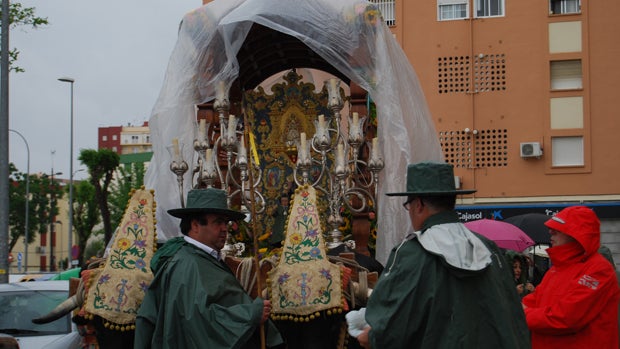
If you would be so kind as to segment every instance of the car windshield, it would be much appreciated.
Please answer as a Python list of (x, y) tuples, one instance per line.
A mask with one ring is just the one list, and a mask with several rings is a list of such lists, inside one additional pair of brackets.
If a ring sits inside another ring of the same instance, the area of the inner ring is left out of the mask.
[(71, 332), (69, 315), (55, 321), (45, 324), (38, 325), (31, 322), (32, 319), (45, 315), (68, 297), (68, 292), (64, 291), (34, 290), (25, 290), (17, 292), (4, 292), (0, 293), (0, 332), (18, 336), (64, 334)]

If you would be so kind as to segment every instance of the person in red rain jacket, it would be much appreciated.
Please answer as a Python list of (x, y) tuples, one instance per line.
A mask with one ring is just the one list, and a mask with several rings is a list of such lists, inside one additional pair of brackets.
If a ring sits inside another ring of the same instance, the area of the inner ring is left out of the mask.
[(550, 229), (551, 239), (551, 247), (547, 249), (552, 265), (535, 291), (523, 298), (522, 302), (528, 327), (531, 331), (532, 349), (543, 348), (547, 349), (594, 348), (600, 349), (609, 348), (617, 349), (619, 345), (618, 328), (618, 306), (620, 291), (613, 265), (596, 251), (600, 248), (600, 223), (595, 213), (589, 208), (582, 206), (575, 206), (564, 209), (544, 223)]

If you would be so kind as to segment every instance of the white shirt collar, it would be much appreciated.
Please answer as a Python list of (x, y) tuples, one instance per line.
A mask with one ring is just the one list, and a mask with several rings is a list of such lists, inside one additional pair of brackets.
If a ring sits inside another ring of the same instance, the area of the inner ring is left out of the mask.
[(221, 255), (219, 252), (208, 246), (186, 235), (183, 236), (183, 237), (185, 241), (199, 248), (215, 258), (217, 260), (222, 260)]

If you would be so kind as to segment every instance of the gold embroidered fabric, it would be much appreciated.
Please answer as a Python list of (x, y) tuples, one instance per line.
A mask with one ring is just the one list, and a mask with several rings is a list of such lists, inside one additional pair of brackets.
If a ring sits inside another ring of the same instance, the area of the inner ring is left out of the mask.
[(341, 312), (344, 301), (342, 286), (341, 267), (328, 261), (316, 203), (317, 198), (315, 188), (306, 185), (296, 189), (287, 224), (286, 235), (280, 258), (277, 265), (269, 274), (268, 283), (272, 305), (272, 313), (276, 319), (286, 319), (287, 314), (296, 320), (295, 316), (310, 316), (314, 319), (314, 314), (324, 310)]
[(150, 262), (156, 249), (155, 218), (154, 220), (155, 205), (153, 191), (142, 188), (132, 192), (126, 211), (111, 244), (109, 253), (100, 272), (93, 273), (85, 300), (85, 311), (91, 315), (98, 315), (109, 323), (110, 328), (123, 330), (127, 329), (124, 325), (133, 325), (139, 307), (153, 277), (150, 267)]

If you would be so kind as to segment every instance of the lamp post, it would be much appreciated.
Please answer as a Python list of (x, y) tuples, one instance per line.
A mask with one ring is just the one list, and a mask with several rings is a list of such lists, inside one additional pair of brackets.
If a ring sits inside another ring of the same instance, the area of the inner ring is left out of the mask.
[(9, 131), (13, 132), (20, 136), (25, 143), (27, 150), (27, 164), (26, 183), (25, 206), (25, 216), (24, 235), (25, 255), (24, 257), (25, 269), (26, 274), (28, 270), (28, 255), (29, 233), (29, 182), (30, 160), (30, 156), (29, 145), (27, 141), (23, 135), (19, 132), (10, 128)]
[(62, 172), (58, 172), (54, 173), (53, 166), (51, 172), (50, 194), (51, 198), (50, 199), (50, 242), (49, 240), (50, 248), (50, 264), (49, 271), (55, 271), (54, 258), (53, 247), (54, 239), (54, 235), (55, 215), (53, 215), (53, 211), (55, 202), (55, 197), (53, 189), (55, 184), (54, 181), (54, 176), (63, 174)]
[(74, 102), (74, 88), (73, 88), (75, 80), (69, 77), (62, 77), (58, 79), (58, 81), (70, 83), (71, 88), (70, 93), (70, 166), (69, 171), (70, 175), (69, 182), (69, 200), (68, 204), (69, 208), (68, 216), (68, 259), (69, 265), (71, 265), (72, 257), (72, 248), (73, 240), (72, 242), (73, 228), (73, 177), (74, 173), (73, 168), (73, 136)]

